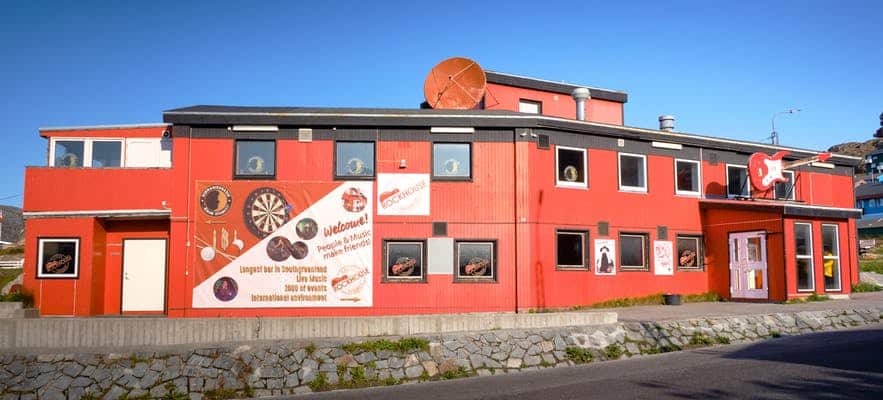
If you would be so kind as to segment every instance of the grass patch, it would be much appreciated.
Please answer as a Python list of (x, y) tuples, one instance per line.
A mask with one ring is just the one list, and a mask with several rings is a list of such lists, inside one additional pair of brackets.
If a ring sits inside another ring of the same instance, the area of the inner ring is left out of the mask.
[(571, 361), (576, 364), (583, 364), (592, 362), (594, 357), (592, 353), (587, 349), (582, 348), (574, 346), (565, 348), (566, 357)]
[(883, 290), (883, 287), (879, 286), (875, 284), (864, 282), (860, 283), (852, 286), (852, 292), (874, 292)]
[(173, 382), (168, 382), (163, 386), (166, 390), (166, 395), (160, 398), (166, 400), (184, 400), (189, 399), (188, 394), (179, 392), (176, 386)]
[(867, 272), (874, 272), (879, 274), (883, 274), (883, 259), (877, 259), (873, 260), (859, 260), (860, 271)]
[(0, 255), (6, 255), (23, 254), (24, 252), (24, 247), (18, 246), (20, 247), (9, 247), (0, 249)]
[(19, 302), (23, 303), (23, 308), (29, 308), (33, 307), (34, 303), (33, 294), (22, 292), (17, 293), (7, 294), (0, 295), (0, 302)]
[(717, 336), (716, 335), (715, 340), (718, 344), (725, 345), (731, 344), (731, 342), (729, 338), (725, 336)]
[(816, 302), (832, 300), (829, 296), (825, 295), (821, 295), (814, 293), (806, 297), (792, 298), (785, 302), (787, 304), (799, 304), (809, 302)]
[(307, 353), (307, 354), (311, 355), (316, 351), (316, 347), (314, 343), (310, 343), (305, 346), (304, 345), (304, 349)]
[(706, 302), (717, 302), (722, 301), (720, 297), (717, 293), (713, 292), (706, 292), (708, 293), (694, 294), (690, 294), (681, 296), (681, 300), (685, 303)]
[(351, 354), (364, 351), (373, 352), (384, 350), (406, 353), (412, 350), (416, 350), (429, 351), (429, 341), (419, 338), (403, 338), (395, 341), (384, 339), (354, 343), (348, 343), (340, 347)]
[(457, 370), (449, 370), (444, 372), (441, 376), (441, 378), (447, 380), (465, 377), (469, 377), (469, 374), (465, 367), (459, 366)]
[(694, 332), (690, 339), (689, 344), (693, 346), (709, 346), (713, 344), (712, 339), (707, 335), (701, 332)]
[(618, 344), (612, 344), (605, 347), (604, 352), (606, 359), (611, 360), (615, 360), (620, 358), (623, 354), (623, 350)]
[(661, 293), (642, 297), (630, 298), (618, 298), (602, 302), (592, 304), (590, 308), (609, 308), (628, 307), (640, 305), (659, 305), (663, 304), (663, 297)]
[(769, 338), (779, 338), (783, 335), (779, 332), (777, 331), (771, 331), (769, 336), (771, 337)]
[(0, 270), (0, 288), (4, 287), (7, 284), (13, 280), (17, 277), (22, 274), (23, 270), (22, 268), (16, 268), (14, 269), (10, 269)]
[(331, 387), (328, 382), (326, 376), (324, 372), (319, 372), (313, 380), (308, 385), (313, 392), (329, 390)]

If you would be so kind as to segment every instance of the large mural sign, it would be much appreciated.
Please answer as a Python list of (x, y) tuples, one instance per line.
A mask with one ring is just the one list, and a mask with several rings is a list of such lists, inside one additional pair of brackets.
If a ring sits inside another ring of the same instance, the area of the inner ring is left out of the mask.
[(429, 174), (378, 174), (377, 179), (378, 191), (378, 215), (430, 215), (430, 179)]
[(199, 308), (325, 307), (366, 307), (372, 305), (373, 259), (372, 182), (350, 181), (334, 183), (230, 181), (228, 182), (197, 182), (198, 206), (194, 242), (197, 248), (194, 272), (193, 306)]

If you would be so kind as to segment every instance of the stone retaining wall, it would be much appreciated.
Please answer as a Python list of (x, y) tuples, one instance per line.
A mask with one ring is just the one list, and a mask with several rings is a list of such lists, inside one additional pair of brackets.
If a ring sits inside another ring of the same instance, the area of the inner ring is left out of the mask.
[(463, 376), (513, 373), (623, 357), (632, 357), (707, 345), (747, 342), (776, 337), (878, 323), (882, 320), (880, 308), (855, 310), (784, 313), (754, 316), (707, 318), (659, 322), (623, 323), (602, 326), (556, 328), (529, 330), (503, 330), (365, 341), (360, 344), (346, 341), (284, 342), (205, 347), (195, 349), (105, 354), (94, 352), (48, 353), (38, 354), (25, 350), (0, 354), (0, 399), (95, 399), (144, 398), (207, 399), (272, 396), (338, 388), (401, 383), (407, 381), (454, 378)]

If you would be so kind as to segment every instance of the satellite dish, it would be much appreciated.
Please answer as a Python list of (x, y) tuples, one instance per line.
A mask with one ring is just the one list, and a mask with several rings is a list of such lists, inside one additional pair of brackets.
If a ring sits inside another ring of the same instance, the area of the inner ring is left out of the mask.
[(475, 62), (467, 58), (459, 57), (454, 57), (445, 60), (436, 65), (429, 73), (424, 83), (424, 95), (429, 106), (435, 109), (473, 109), (483, 98), (486, 87), (486, 77), (482, 68)]

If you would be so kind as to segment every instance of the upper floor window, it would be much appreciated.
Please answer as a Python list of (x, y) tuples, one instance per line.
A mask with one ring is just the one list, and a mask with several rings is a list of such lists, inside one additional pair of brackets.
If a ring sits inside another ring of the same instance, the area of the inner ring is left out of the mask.
[(123, 156), (122, 152), (123, 144), (123, 140), (103, 139), (60, 139), (62, 140), (52, 140), (53, 156), (49, 166), (62, 167), (90, 167), (94, 168), (111, 167), (120, 167), (122, 164)]
[(700, 163), (697, 161), (675, 159), (675, 176), (676, 194), (683, 195), (699, 195), (701, 182), (700, 175)]
[(523, 99), (519, 99), (519, 112), (525, 113), (536, 114), (542, 114), (542, 103), (538, 101)]
[(275, 141), (259, 140), (237, 140), (235, 144), (235, 169), (234, 177), (238, 178), (265, 179), (275, 177), (276, 144)]
[(774, 187), (775, 195), (775, 199), (786, 200), (795, 200), (794, 185), (795, 173), (792, 171), (783, 171), (783, 176), (789, 181), (785, 182), (777, 182)]
[(747, 175), (747, 168), (743, 166), (727, 165), (727, 193), (728, 197), (749, 197), (749, 191)]
[(167, 139), (152, 138), (53, 138), (50, 141), (50, 149), (49, 166), (56, 167), (119, 168), (119, 167), (144, 168), (171, 167), (171, 141)]
[(646, 156), (633, 154), (619, 153), (619, 187), (621, 191), (643, 192), (647, 192), (646, 169)]
[(471, 179), (471, 143), (433, 143), (433, 178), (439, 180), (467, 180)]
[(556, 184), (559, 186), (585, 188), (587, 187), (587, 173), (586, 151), (585, 149), (557, 146), (556, 149)]
[(375, 176), (375, 146), (374, 142), (336, 142), (335, 147), (335, 178), (342, 179), (346, 179), (371, 178)]

